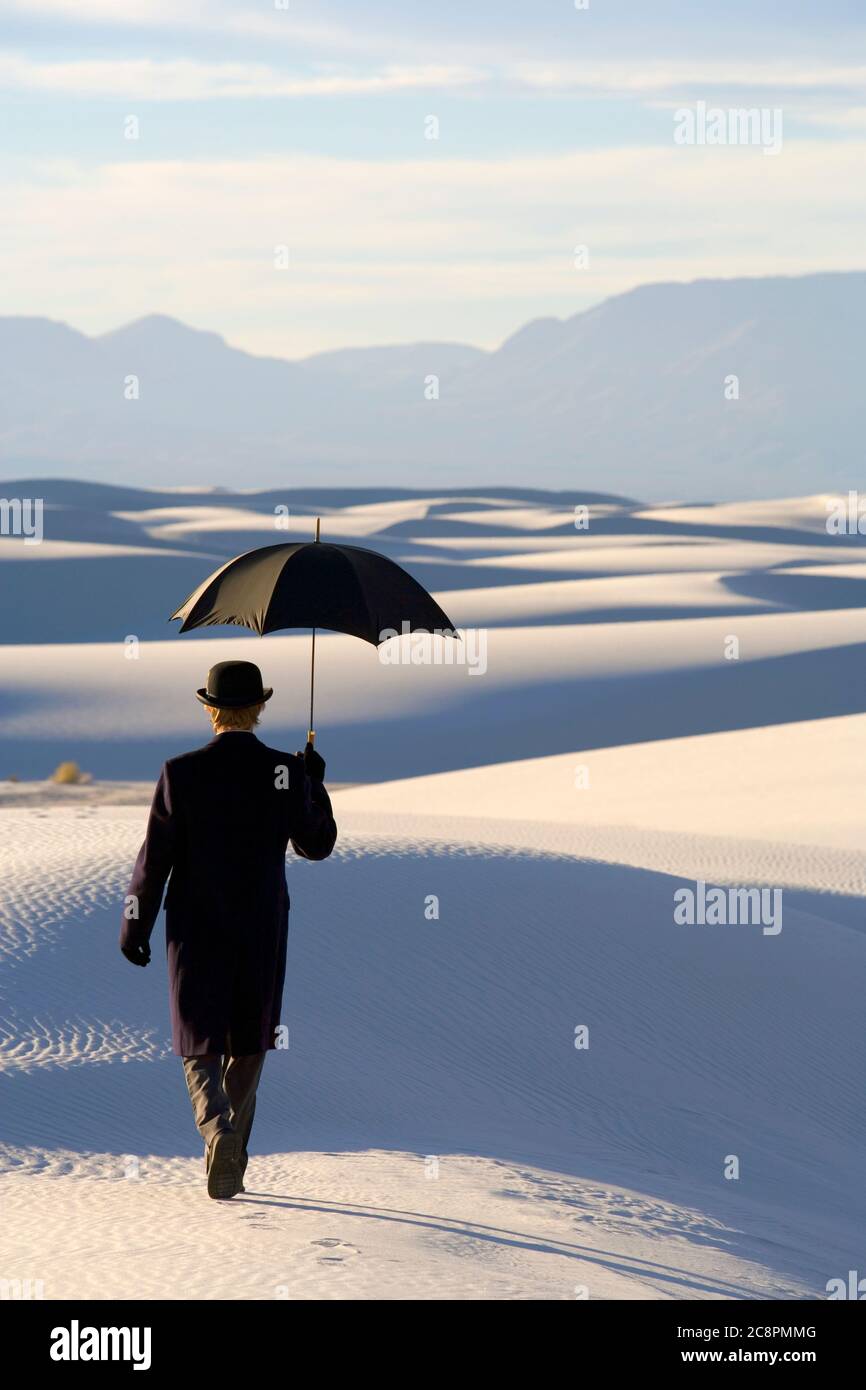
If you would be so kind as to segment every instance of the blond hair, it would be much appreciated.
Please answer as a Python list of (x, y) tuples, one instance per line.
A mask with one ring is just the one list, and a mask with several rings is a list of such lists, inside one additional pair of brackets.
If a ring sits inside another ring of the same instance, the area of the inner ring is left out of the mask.
[(259, 717), (264, 707), (264, 702), (240, 708), (230, 708), (220, 709), (207, 705), (206, 709), (210, 715), (214, 732), (227, 731), (239, 731), (250, 732), (259, 722)]

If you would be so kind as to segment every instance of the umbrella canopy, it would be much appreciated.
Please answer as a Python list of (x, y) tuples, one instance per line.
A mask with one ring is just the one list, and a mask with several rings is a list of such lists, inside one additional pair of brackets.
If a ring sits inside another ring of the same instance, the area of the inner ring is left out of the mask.
[(367, 548), (321, 543), (318, 520), (315, 542), (278, 544), (253, 550), (231, 560), (206, 579), (173, 614), (171, 620), (182, 619), (180, 632), (211, 625), (241, 625), (261, 635), (286, 628), (312, 628), (309, 742), (315, 741), (314, 717), (315, 639), (317, 627), (355, 636), (377, 646), (391, 634), (417, 631), (436, 632), (453, 637), (461, 636), (429, 593), (394, 561)]
[(390, 631), (435, 631), (457, 636), (454, 626), (438, 604), (416, 580), (392, 560), (366, 548), (317, 542), (270, 545), (237, 556), (208, 577), (171, 616), (182, 621), (180, 632), (203, 626), (227, 624), (245, 626), (261, 635), (285, 628), (323, 628), (352, 635), (378, 646)]

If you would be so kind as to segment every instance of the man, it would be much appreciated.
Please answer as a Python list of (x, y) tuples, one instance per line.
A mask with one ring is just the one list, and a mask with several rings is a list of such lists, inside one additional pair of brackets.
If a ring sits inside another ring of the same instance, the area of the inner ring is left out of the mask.
[(303, 754), (290, 755), (267, 747), (252, 732), (273, 689), (263, 687), (260, 669), (251, 662), (224, 661), (210, 669), (206, 687), (195, 692), (210, 713), (215, 737), (204, 747), (165, 762), (155, 791), (145, 839), (138, 855), (125, 905), (119, 945), (126, 959), (144, 967), (150, 960), (149, 940), (161, 906), (166, 880), (166, 935), (173, 1051), (182, 1056), (196, 1123), (205, 1144), (208, 1196), (226, 1200), (242, 1190), (257, 1088), (266, 1052), (275, 1048), (286, 966), (289, 902), (284, 868), (288, 842), (300, 856), (316, 861), (330, 856), (338, 834), (324, 780), (325, 762), (308, 742)]

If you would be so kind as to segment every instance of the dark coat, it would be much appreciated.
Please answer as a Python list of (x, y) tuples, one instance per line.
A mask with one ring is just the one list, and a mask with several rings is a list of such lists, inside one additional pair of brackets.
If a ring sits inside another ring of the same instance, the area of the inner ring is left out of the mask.
[(155, 791), (145, 839), (135, 864), (120, 936), (121, 947), (148, 942), (159, 912), (167, 877), (166, 931), (173, 1051), (181, 1055), (230, 1052), (239, 1055), (274, 1049), (285, 977), (289, 905), (284, 863), (289, 841), (303, 858), (320, 860), (332, 853), (337, 831), (325, 785), (306, 776), (302, 757), (268, 748), (252, 733), (221, 733), (203, 748), (165, 762)]

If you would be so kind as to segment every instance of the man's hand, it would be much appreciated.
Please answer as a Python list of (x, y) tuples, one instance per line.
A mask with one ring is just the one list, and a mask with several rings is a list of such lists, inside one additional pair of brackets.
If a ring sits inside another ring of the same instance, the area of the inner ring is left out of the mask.
[(144, 967), (148, 964), (151, 958), (151, 953), (149, 945), (145, 943), (134, 946), (121, 947), (122, 952), (126, 959), (136, 965)]
[(303, 757), (306, 774), (314, 781), (323, 781), (326, 767), (325, 761), (315, 749), (312, 743), (308, 742), (305, 747), (303, 754), (297, 754)]

